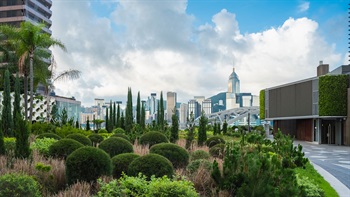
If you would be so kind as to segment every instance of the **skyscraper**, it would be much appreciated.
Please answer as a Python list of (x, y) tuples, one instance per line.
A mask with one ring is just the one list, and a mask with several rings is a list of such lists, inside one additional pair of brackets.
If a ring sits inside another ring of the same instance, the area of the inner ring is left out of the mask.
[(52, 0), (0, 0), (0, 24), (4, 23), (18, 27), (19, 27), (21, 22), (28, 21), (34, 24), (40, 23), (44, 23), (46, 27), (42, 30), (51, 35), (52, 33), (50, 29), (52, 22), (50, 19), (52, 14), (52, 12), (50, 9), (52, 5)]
[(230, 76), (229, 75), (228, 86), (228, 90), (226, 94), (226, 109), (230, 109), (239, 107), (239, 103), (237, 103), (237, 97), (240, 92), (240, 81), (238, 76), (235, 71), (235, 68), (233, 68), (233, 70)]
[(167, 109), (166, 107), (167, 113), (167, 120), (168, 122), (172, 122), (172, 117), (173, 113), (176, 113), (176, 111), (174, 111), (175, 105), (176, 107), (177, 97), (176, 92), (167, 92)]

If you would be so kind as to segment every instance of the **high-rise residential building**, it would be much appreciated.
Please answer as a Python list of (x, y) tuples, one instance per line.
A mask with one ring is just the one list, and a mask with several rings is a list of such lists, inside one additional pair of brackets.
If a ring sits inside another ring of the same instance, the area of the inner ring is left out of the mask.
[(183, 103), (180, 105), (179, 114), (179, 125), (180, 129), (185, 129), (186, 127), (187, 120), (189, 112), (188, 114), (188, 104)]
[(212, 113), (212, 103), (211, 99), (205, 99), (202, 103), (202, 111), (207, 115)]
[(194, 98), (198, 103), (200, 107), (200, 113), (201, 113), (203, 109), (202, 104), (205, 99), (205, 97), (203, 96), (194, 96)]
[(28, 21), (34, 24), (41, 23), (45, 24), (46, 28), (45, 26), (42, 30), (51, 35), (52, 33), (50, 29), (52, 22), (50, 19), (52, 14), (52, 12), (50, 9), (52, 5), (52, 0), (0, 0), (0, 24), (4, 23), (18, 27), (19, 27), (21, 22)]
[(167, 92), (167, 105), (166, 109), (167, 113), (167, 120), (170, 124), (172, 121), (172, 117), (173, 113), (176, 113), (176, 111), (174, 111), (174, 110), (176, 106), (177, 100), (177, 96), (176, 92)]
[(190, 117), (190, 114), (193, 113), (193, 116), (195, 119), (200, 116), (201, 112), (201, 106), (198, 102), (197, 100), (193, 99), (189, 101), (188, 104), (188, 117)]

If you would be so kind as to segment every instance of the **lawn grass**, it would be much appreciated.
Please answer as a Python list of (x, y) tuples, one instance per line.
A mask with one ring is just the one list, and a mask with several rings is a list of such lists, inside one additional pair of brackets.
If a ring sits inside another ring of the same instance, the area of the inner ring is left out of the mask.
[(305, 176), (314, 181), (314, 183), (318, 184), (320, 188), (322, 188), (323, 189), (325, 193), (325, 197), (339, 197), (339, 195), (338, 194), (330, 184), (316, 171), (310, 162), (308, 162), (305, 167), (305, 169), (299, 168), (297, 168), (295, 169), (296, 173), (297, 173), (302, 176)]

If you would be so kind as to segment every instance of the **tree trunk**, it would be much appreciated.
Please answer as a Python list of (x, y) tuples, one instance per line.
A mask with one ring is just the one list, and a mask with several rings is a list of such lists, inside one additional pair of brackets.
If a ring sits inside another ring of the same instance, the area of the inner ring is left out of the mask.
[(28, 98), (27, 100), (28, 96), (28, 78), (27, 73), (25, 70), (24, 79), (24, 99), (23, 97), (24, 101), (25, 115), (25, 120), (28, 120)]
[(30, 123), (32, 122), (32, 118), (33, 106), (33, 79), (34, 78), (33, 73), (33, 52), (30, 52), (30, 71), (29, 75), (30, 79), (30, 100), (29, 119)]

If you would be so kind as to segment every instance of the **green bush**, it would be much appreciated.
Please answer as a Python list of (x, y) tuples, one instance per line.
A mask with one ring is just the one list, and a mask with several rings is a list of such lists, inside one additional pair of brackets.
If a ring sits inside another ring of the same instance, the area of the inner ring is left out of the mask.
[(192, 173), (196, 172), (199, 168), (200, 166), (204, 168), (207, 171), (211, 171), (212, 167), (212, 163), (209, 161), (205, 159), (199, 159), (195, 160), (188, 164), (188, 166), (186, 168), (187, 171), (191, 173)]
[(12, 137), (8, 138), (6, 137), (4, 138), (4, 142), (5, 152), (6, 154), (12, 152), (14, 153), (16, 148), (16, 138)]
[(210, 155), (214, 157), (221, 158), (223, 158), (225, 153), (225, 144), (216, 144), (216, 145), (210, 148), (209, 151)]
[(109, 137), (119, 137), (124, 139), (130, 142), (130, 138), (126, 135), (121, 133), (115, 133), (117, 134), (113, 134), (113, 135)]
[(103, 150), (108, 153), (111, 157), (115, 157), (113, 156), (124, 153), (131, 153), (133, 152), (133, 148), (132, 144), (128, 141), (122, 138), (118, 137), (112, 137), (105, 140), (100, 143), (99, 148)]
[(193, 152), (192, 152), (190, 156), (190, 160), (192, 161), (200, 159), (203, 159), (208, 160), (210, 158), (210, 154), (207, 152), (203, 150), (197, 150)]
[(99, 129), (98, 131), (99, 135), (101, 133), (107, 133), (109, 132), (105, 129)]
[(103, 141), (104, 139), (101, 135), (97, 134), (92, 134), (87, 137), (91, 140), (91, 141), (93, 145), (94, 146), (95, 146), (99, 143)]
[(113, 133), (117, 134), (115, 133), (125, 134), (125, 130), (121, 128), (116, 128), (111, 132)]
[(161, 177), (165, 175), (166, 175), (171, 178), (174, 173), (174, 171), (172, 163), (166, 158), (160, 155), (151, 153), (140, 157), (131, 162), (128, 169), (128, 174), (132, 176), (136, 176), (140, 173), (144, 174), (145, 175), (149, 178), (153, 175), (156, 177)]
[(115, 156), (111, 159), (112, 161), (113, 171), (112, 169), (112, 174), (114, 178), (120, 178), (122, 174), (122, 172), (127, 173), (128, 171), (128, 167), (133, 160), (141, 156), (138, 155), (133, 153), (124, 153)]
[(206, 145), (210, 148), (218, 144), (225, 144), (225, 140), (223, 138), (216, 136), (212, 136), (214, 137), (210, 137), (206, 142)]
[(31, 125), (31, 133), (35, 134), (36, 135), (42, 134), (45, 133), (51, 133), (55, 132), (55, 128), (56, 128), (53, 124), (44, 122), (36, 122)]
[(187, 166), (189, 161), (189, 153), (183, 148), (175, 144), (171, 143), (162, 143), (154, 145), (150, 148), (150, 153), (158, 154), (163, 156), (166, 158), (173, 164), (174, 168), (181, 168)]
[(30, 148), (33, 150), (38, 150), (38, 151), (41, 155), (48, 156), (49, 156), (49, 148), (50, 146), (58, 141), (57, 139), (49, 138), (38, 138), (33, 142), (31, 143)]
[(199, 196), (196, 191), (191, 181), (183, 180), (184, 179), (176, 180), (171, 180), (170, 178), (166, 177), (156, 178), (152, 177), (150, 182), (149, 183), (148, 188), (147, 197), (162, 196), (170, 196), (177, 197), (181, 196), (186, 197), (197, 197)]
[(90, 139), (82, 134), (76, 133), (72, 134), (69, 134), (69, 135), (65, 137), (67, 138), (75, 140), (86, 146), (92, 146), (92, 143)]
[(86, 146), (76, 150), (69, 155), (66, 160), (66, 176), (68, 184), (72, 184), (78, 181), (95, 182), (99, 176), (105, 175), (110, 176), (112, 169), (111, 160), (108, 154), (102, 150), (94, 147)]
[(297, 184), (300, 190), (300, 196), (305, 197), (322, 197), (324, 196), (324, 192), (320, 187), (307, 177), (301, 176), (298, 174), (296, 174), (296, 176)]
[(34, 178), (30, 176), (21, 174), (7, 174), (0, 176), (0, 196), (7, 197), (13, 196), (16, 197), (24, 196), (27, 197), (39, 197), (41, 196), (40, 189), (40, 185), (36, 182)]
[(139, 142), (140, 144), (145, 145), (149, 145), (149, 147), (153, 146), (154, 144), (165, 143), (169, 142), (167, 138), (163, 133), (155, 131), (151, 131), (149, 132), (144, 134), (140, 137)]
[(59, 140), (62, 138), (56, 134), (52, 133), (43, 133), (39, 135), (35, 138), (39, 139), (46, 138), (50, 138), (54, 139)]
[(88, 131), (77, 128), (74, 127), (68, 124), (66, 125), (61, 126), (63, 127), (57, 127), (55, 131), (55, 133), (61, 137), (62, 138), (64, 138), (70, 134), (74, 134), (77, 133), (81, 134), (85, 136), (88, 136), (92, 134), (93, 132), (90, 130)]
[(84, 145), (77, 141), (72, 139), (62, 139), (52, 144), (49, 148), (49, 155), (55, 158), (66, 158), (74, 151), (79, 148), (83, 147)]

